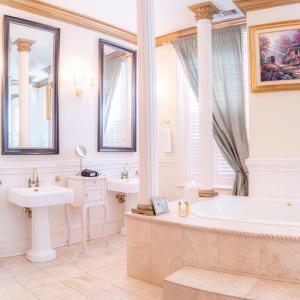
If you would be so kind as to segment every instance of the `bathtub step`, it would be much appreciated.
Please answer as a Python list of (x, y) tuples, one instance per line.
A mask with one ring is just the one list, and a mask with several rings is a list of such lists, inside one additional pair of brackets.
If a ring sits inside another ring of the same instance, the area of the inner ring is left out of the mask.
[(300, 284), (295, 284), (278, 281), (265, 280), (246, 276), (242, 276), (207, 270), (194, 267), (184, 267), (169, 276), (165, 279), (163, 284), (164, 300), (246, 300), (244, 299), (259, 300), (273, 299), (280, 300), (293, 300), (300, 299)]

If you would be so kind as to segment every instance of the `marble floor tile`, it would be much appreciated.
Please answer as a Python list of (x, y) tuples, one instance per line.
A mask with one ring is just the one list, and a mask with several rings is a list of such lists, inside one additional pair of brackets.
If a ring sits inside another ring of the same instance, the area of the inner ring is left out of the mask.
[(77, 300), (85, 300), (89, 299), (85, 296), (81, 294), (59, 282), (52, 282), (30, 290), (30, 291), (37, 299), (42, 300), (62, 300), (66, 299)]
[(33, 264), (28, 261), (25, 261), (17, 263), (13, 263), (3, 264), (2, 266), (3, 270), (12, 276), (16, 276), (26, 274), (31, 274), (39, 270), (39, 268)]
[[(130, 296), (130, 293), (120, 288), (109, 283), (104, 284), (98, 287), (95, 287), (86, 291), (85, 291), (84, 295), (89, 299), (94, 300), (116, 300), (123, 299)], [(131, 298), (126, 298), (129, 299)]]
[(69, 265), (65, 265), (59, 266), (52, 268), (47, 269), (46, 272), (52, 276), (57, 280), (62, 280), (70, 278), (79, 277), (83, 275), (85, 273), (71, 264)]
[(0, 300), (2, 296), (8, 294), (16, 293), (25, 291), (25, 289), (15, 280), (11, 277), (4, 277), (0, 279)]
[(86, 272), (86, 273), (91, 275), (95, 275), (104, 280), (108, 282), (115, 280), (120, 279), (127, 277), (127, 273), (126, 271), (113, 266), (108, 266), (105, 268), (100, 268), (89, 271)]
[(139, 280), (129, 277), (125, 277), (123, 278), (111, 281), (111, 285), (112, 284), (129, 292), (131, 292), (135, 293), (139, 291), (140, 291), (148, 286), (150, 286), (149, 284), (143, 281)]
[(22, 291), (24, 292), (12, 293), (14, 294), (3, 295), (1, 296), (1, 300), (36, 300), (37, 298), (31, 293), (27, 291)]
[(56, 279), (44, 271), (38, 270), (38, 271), (31, 273), (30, 276), (28, 274), (24, 274), (16, 276), (14, 278), (20, 285), (26, 289), (31, 289), (50, 282), (56, 281)]

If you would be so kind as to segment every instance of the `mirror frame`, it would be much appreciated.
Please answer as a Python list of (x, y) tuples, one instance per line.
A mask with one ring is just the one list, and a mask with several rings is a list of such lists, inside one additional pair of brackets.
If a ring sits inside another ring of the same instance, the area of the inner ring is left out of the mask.
[[(98, 107), (98, 152), (136, 152), (136, 133), (137, 135), (136, 128), (136, 50), (131, 49), (123, 46), (103, 39), (99, 39), (99, 84)], [(103, 143), (104, 136), (103, 135), (103, 123), (104, 117), (103, 112), (104, 114), (103, 103), (103, 79), (104, 63), (103, 65), (104, 57), (104, 45), (115, 47), (128, 52), (132, 53), (132, 84), (131, 88), (132, 94), (132, 107), (131, 111), (132, 117), (132, 122), (131, 120), (132, 126), (131, 130), (132, 146), (130, 147), (117, 147), (105, 146)]]
[[(3, 84), (2, 107), (2, 155), (40, 155), (59, 154), (59, 137), (58, 92), (58, 74), (59, 66), (60, 44), (60, 29), (58, 28), (32, 21), (6, 15), (4, 17), (4, 69)], [(9, 84), (9, 49), (10, 27), (11, 23), (32, 27), (43, 30), (53, 32), (54, 36), (54, 77), (53, 100), (54, 104), (53, 119), (53, 148), (10, 148), (8, 144), (8, 118)]]

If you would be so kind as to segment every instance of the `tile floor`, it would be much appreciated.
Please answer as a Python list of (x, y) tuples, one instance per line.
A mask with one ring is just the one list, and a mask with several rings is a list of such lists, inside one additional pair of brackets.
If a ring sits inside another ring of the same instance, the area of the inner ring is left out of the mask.
[(126, 239), (118, 234), (115, 234), (108, 237), (108, 245), (104, 244), (103, 239), (97, 239), (89, 241), (86, 253), (81, 252), (81, 244), (77, 244), (60, 248), (57, 248), (58, 259), (45, 263), (31, 263), (27, 261), (24, 255), (6, 258), (0, 258), (0, 300), (32, 300), (36, 299), (49, 300), (83, 300), (87, 299), (96, 300), (117, 300), (121, 299), (142, 300), (163, 300), (162, 289), (132, 278), (127, 277), (126, 266)]

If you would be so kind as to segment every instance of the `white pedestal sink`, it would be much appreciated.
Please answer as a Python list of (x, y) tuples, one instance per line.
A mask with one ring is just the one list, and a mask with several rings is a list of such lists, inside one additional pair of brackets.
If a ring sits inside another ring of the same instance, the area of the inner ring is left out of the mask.
[(73, 193), (72, 189), (53, 185), (49, 185), (41, 187), (35, 188), (14, 187), (10, 188), (8, 195), (8, 200), (13, 203), (21, 207), (27, 207), (32, 209), (32, 248), (27, 253), (27, 259), (33, 262), (44, 262), (56, 259), (56, 251), (50, 247), (50, 241), (49, 220), (48, 209), (49, 206), (59, 205), (73, 202)]
[[(133, 178), (125, 179), (112, 179), (108, 181), (108, 190), (119, 193), (123, 193), (126, 194), (125, 203), (125, 210), (126, 212), (130, 212), (132, 208), (136, 208), (138, 202), (138, 198), (137, 196), (139, 192), (139, 180), (138, 176)], [(126, 228), (124, 225), (121, 230), (121, 234), (124, 235), (126, 234)]]

